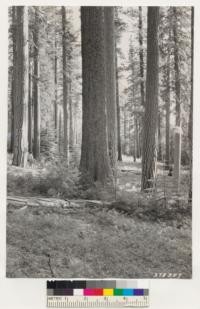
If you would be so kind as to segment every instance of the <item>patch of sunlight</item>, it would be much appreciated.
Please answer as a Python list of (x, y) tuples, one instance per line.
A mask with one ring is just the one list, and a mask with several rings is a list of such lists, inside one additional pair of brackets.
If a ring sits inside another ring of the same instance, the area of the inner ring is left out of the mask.
[(126, 192), (137, 192), (140, 190), (135, 186), (134, 185), (130, 188), (126, 189)]
[(126, 183), (125, 186), (127, 188), (131, 188), (132, 186), (132, 184), (130, 183)]
[[(131, 163), (129, 162), (134, 163), (134, 161), (133, 156), (122, 155), (122, 162), (126, 162), (129, 163), (127, 162)], [(136, 161), (136, 163), (141, 163), (141, 158), (138, 158)]]

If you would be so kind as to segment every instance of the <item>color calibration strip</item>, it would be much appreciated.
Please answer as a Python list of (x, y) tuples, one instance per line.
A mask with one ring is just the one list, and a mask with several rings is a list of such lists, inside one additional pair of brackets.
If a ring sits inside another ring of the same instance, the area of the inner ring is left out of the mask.
[(141, 296), (148, 295), (149, 291), (148, 289), (107, 289), (89, 288), (91, 289), (85, 288), (87, 289), (48, 289), (47, 291), (47, 295), (50, 296)]
[(131, 280), (98, 280), (78, 281), (56, 280), (54, 281), (47, 281), (47, 307), (65, 308), (72, 307), (82, 308), (95, 307), (123, 307), (127, 306), (134, 307), (148, 307), (149, 295), (149, 288), (139, 288), (136, 280)]

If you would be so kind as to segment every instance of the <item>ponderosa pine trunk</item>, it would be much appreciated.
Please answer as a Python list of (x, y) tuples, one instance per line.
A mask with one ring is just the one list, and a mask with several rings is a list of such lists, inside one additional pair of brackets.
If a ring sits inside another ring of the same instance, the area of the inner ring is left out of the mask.
[(170, 48), (168, 48), (167, 62), (166, 71), (166, 86), (165, 111), (165, 169), (168, 170), (170, 166)]
[(124, 122), (123, 120), (124, 130), (124, 145), (123, 150), (124, 154), (126, 154), (127, 156), (128, 150), (127, 135), (127, 113), (126, 106), (126, 102), (124, 102), (124, 120), (123, 118)]
[(12, 37), (12, 51), (13, 55), (12, 64), (12, 71), (11, 90), (11, 136), (10, 147), (9, 151), (12, 153), (13, 153), (14, 147), (14, 110), (15, 92), (15, 87), (14, 72), (16, 56), (15, 57), (16, 53), (16, 7), (14, 6), (13, 5), (11, 10), (12, 14), (12, 26), (11, 24), (12, 30), (11, 29)]
[(13, 55), (15, 57), (14, 78), (14, 87), (15, 91), (14, 102), (14, 138), (13, 165), (25, 167), (27, 163), (28, 147), (28, 76), (29, 72), (28, 71), (29, 61), (28, 56), (29, 52), (28, 47), (28, 7), (18, 6), (14, 9), (16, 9), (16, 30), (15, 34), (16, 40), (16, 51), (18, 52)]
[(28, 152), (31, 153), (32, 153), (32, 78), (31, 65), (29, 61), (29, 85), (28, 94), (29, 92), (28, 99)]
[(62, 19), (62, 46), (63, 66), (63, 114), (64, 134), (64, 153), (67, 163), (68, 163), (69, 158), (68, 131), (68, 90), (67, 71), (67, 59), (66, 32), (66, 11), (64, 6), (63, 5), (61, 9)]
[(152, 182), (150, 181), (153, 177), (155, 170), (155, 162), (156, 140), (157, 121), (158, 113), (158, 34), (159, 12), (159, 7), (148, 7), (147, 46), (147, 66), (146, 89), (146, 96), (145, 109), (143, 130), (142, 165), (142, 174), (141, 189), (144, 190), (152, 186)]
[(176, 124), (174, 142), (174, 175), (175, 185), (178, 192), (179, 190), (180, 180), (181, 158), (181, 101), (180, 103), (181, 97), (181, 90), (180, 73), (179, 52), (179, 45), (177, 31), (178, 24), (177, 21), (177, 8), (173, 6), (173, 28), (174, 50), (174, 61), (175, 83), (175, 100), (176, 104), (175, 108), (176, 112)]
[(142, 13), (142, 8), (143, 7), (139, 6), (139, 21), (138, 25), (139, 31), (139, 51), (140, 69), (140, 85), (141, 99), (141, 103), (144, 107), (145, 103), (145, 95), (144, 78), (144, 61), (143, 44), (143, 30)]
[(116, 96), (116, 76), (115, 53), (116, 55), (115, 46), (114, 11), (114, 7), (104, 7), (104, 14), (105, 36), (105, 51), (106, 73), (106, 96), (107, 118), (108, 144), (111, 167), (114, 174), (116, 169), (117, 153), (117, 119)]
[(69, 146), (70, 152), (72, 152), (74, 147), (74, 138), (73, 121), (73, 114), (72, 97), (72, 86), (71, 77), (70, 75), (69, 90)]
[(158, 113), (158, 158), (157, 156), (158, 161), (162, 161), (162, 147), (161, 132), (161, 114), (159, 110)]
[(119, 84), (118, 67), (118, 60), (116, 48), (115, 49), (115, 62), (116, 70), (115, 68), (116, 74), (116, 97), (117, 115), (117, 143), (118, 157), (118, 161), (122, 161), (122, 155), (121, 138), (121, 124), (120, 119), (121, 119), (120, 115), (120, 111), (119, 94)]
[(81, 7), (81, 23), (82, 45), (82, 76), (83, 82), (82, 89), (82, 113), (82, 140), (80, 169), (84, 173), (88, 173), (91, 179), (91, 180), (100, 182), (105, 185), (111, 176), (112, 178), (112, 173), (108, 149), (107, 121), (106, 108), (106, 67), (105, 58), (104, 7)]
[(141, 119), (138, 120), (138, 118), (136, 118), (136, 129), (137, 127), (136, 132), (136, 139), (137, 155), (138, 160), (141, 156), (140, 141), (140, 123)]
[(57, 81), (57, 64), (58, 60), (57, 51), (57, 45), (56, 32), (55, 34), (55, 41), (54, 45), (55, 49), (54, 62), (54, 120), (55, 136), (55, 137), (57, 141), (58, 121), (58, 116), (57, 99), (57, 86), (58, 88)]
[(193, 153), (193, 124), (192, 126), (193, 120), (193, 66), (194, 48), (194, 7), (191, 7), (191, 85), (190, 104), (189, 125), (188, 132), (189, 143), (190, 155), (190, 173), (189, 192), (189, 201), (193, 200), (192, 199), (192, 171)]
[(59, 111), (59, 115), (58, 120), (59, 118), (58, 127), (58, 146), (59, 152), (61, 155), (62, 151), (62, 118), (61, 111)]
[(33, 155), (35, 159), (39, 159), (40, 155), (40, 105), (39, 84), (39, 14), (38, 9), (39, 8), (35, 7), (35, 21), (33, 33), (33, 41), (34, 45), (33, 50), (33, 95), (34, 115), (34, 131), (33, 150)]

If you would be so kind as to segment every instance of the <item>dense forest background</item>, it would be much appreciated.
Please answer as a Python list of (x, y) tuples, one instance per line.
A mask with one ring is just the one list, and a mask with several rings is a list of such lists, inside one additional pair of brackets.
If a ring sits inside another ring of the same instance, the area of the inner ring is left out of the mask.
[[(175, 234), (181, 250), (174, 255), (184, 256), (189, 269), (182, 269), (183, 277), (190, 276), (191, 257), (190, 238), (192, 186), (192, 123), (193, 101), (193, 37), (194, 9), (190, 7), (81, 7), (14, 7), (9, 7), (9, 55), (8, 106), (8, 203), (10, 207), (11, 233), (18, 233), (20, 218), (12, 217), (17, 209), (24, 217), (28, 206), (32, 206), (30, 218), (26, 216), (27, 229), (31, 221), (33, 231), (35, 230), (34, 219), (35, 205), (43, 206), (39, 212), (46, 216), (43, 209), (60, 205), (64, 208), (77, 209), (78, 205), (83, 209), (101, 207), (99, 221), (116, 226), (125, 214), (130, 222), (125, 222), (121, 225), (131, 228), (131, 216), (140, 220), (158, 223), (161, 232), (164, 225), (173, 227), (169, 235)], [(12, 256), (17, 249), (20, 253), (23, 237), (19, 236), (19, 242), (7, 255)], [(107, 265), (98, 266), (104, 275), (114, 275), (114, 268), (110, 274)], [(8, 264), (8, 276), (18, 276), (9, 270), (14, 267), (11, 260)], [(48, 266), (53, 277), (50, 255), (46, 253)], [(152, 276), (152, 271), (145, 273), (144, 269), (135, 275)], [(178, 266), (170, 262), (168, 268), (178, 270)], [(46, 218), (40, 216), (41, 230)], [(80, 273), (90, 275), (87, 270), (80, 269)], [(148, 229), (156, 233), (155, 226)], [(50, 224), (61, 225), (56, 220)], [(33, 276), (37, 273), (36, 269), (31, 272)], [(144, 229), (140, 227), (136, 225), (139, 231)], [(182, 244), (183, 238), (188, 244)], [(180, 229), (183, 236), (178, 235)], [(166, 246), (167, 233), (164, 240)]]

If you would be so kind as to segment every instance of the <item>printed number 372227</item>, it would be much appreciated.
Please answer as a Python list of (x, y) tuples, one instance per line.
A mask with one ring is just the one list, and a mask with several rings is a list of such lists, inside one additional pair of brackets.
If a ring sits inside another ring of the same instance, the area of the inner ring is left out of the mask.
[(153, 276), (153, 278), (161, 279), (162, 278), (173, 278), (180, 279), (182, 275), (182, 273), (154, 273)]

